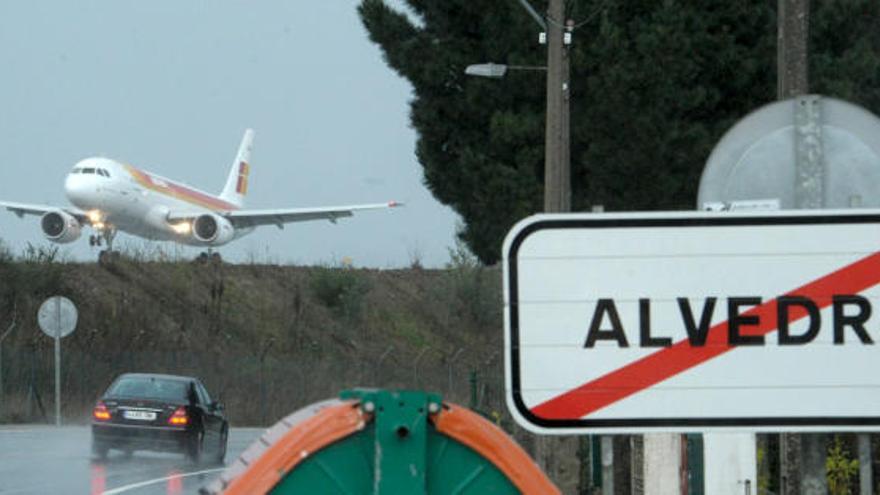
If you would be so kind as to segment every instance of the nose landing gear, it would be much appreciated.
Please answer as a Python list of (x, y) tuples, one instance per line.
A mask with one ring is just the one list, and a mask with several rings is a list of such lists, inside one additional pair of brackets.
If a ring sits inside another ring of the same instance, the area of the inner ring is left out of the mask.
[(102, 229), (98, 230), (98, 234), (90, 236), (90, 246), (96, 246), (100, 247), (105, 241), (108, 249), (99, 251), (98, 263), (102, 264), (113, 261), (118, 260), (120, 256), (118, 252), (113, 250), (113, 241), (118, 230), (113, 226), (105, 225)]

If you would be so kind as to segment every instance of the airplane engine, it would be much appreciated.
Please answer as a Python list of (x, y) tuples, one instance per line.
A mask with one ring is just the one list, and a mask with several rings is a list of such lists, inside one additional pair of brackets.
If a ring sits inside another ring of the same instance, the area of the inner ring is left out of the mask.
[(44, 214), (41, 219), (41, 227), (46, 238), (57, 243), (69, 243), (78, 239), (81, 234), (81, 225), (77, 219), (71, 215), (63, 211), (51, 211)]
[(235, 230), (231, 223), (225, 218), (217, 214), (209, 213), (196, 217), (192, 225), (192, 233), (195, 239), (202, 243), (212, 246), (219, 246), (225, 244), (234, 239)]

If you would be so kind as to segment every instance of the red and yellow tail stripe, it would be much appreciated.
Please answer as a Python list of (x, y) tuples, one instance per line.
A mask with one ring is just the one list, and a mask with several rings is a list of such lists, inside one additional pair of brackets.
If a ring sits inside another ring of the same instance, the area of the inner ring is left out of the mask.
[(247, 191), (249, 170), (250, 168), (248, 163), (241, 161), (239, 164), (239, 172), (236, 190), (236, 194), (237, 193), (242, 196), (246, 196)]
[[(187, 202), (191, 204), (216, 211), (223, 211), (238, 210), (237, 206), (210, 195), (201, 192), (152, 175), (144, 171), (130, 165), (125, 165), (126, 169), (138, 184), (146, 189)], [(246, 190), (246, 185), (247, 165), (243, 162), (245, 172), (245, 181), (243, 186)], [(239, 176), (239, 187), (242, 188), (241, 175)]]

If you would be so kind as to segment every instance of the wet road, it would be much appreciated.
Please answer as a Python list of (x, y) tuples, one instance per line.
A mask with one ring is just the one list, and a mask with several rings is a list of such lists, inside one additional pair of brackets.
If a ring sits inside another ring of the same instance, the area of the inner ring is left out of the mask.
[[(118, 494), (135, 495), (154, 494), (173, 495), (196, 494), (199, 488), (213, 480), (222, 468), (216, 465), (194, 465), (181, 455), (138, 452), (128, 459), (121, 452), (111, 451), (109, 458), (103, 462), (92, 461), (90, 451), (90, 429), (84, 426), (74, 426), (58, 428), (43, 425), (0, 426), (0, 495), (100, 494), (113, 495)], [(254, 440), (264, 431), (259, 428), (232, 428), (230, 432), (226, 462), (232, 461)]]

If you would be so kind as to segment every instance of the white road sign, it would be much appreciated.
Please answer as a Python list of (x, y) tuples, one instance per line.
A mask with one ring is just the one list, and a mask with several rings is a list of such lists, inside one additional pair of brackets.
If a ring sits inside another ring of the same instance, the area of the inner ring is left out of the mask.
[(78, 317), (77, 309), (71, 300), (62, 296), (52, 296), (44, 301), (41, 305), (38, 311), (38, 324), (42, 331), (48, 336), (52, 338), (62, 338), (67, 336), (75, 330)]
[(56, 426), (60, 427), (62, 422), (61, 413), (61, 347), (60, 342), (62, 338), (68, 336), (75, 330), (78, 317), (78, 312), (73, 302), (68, 298), (61, 296), (52, 296), (44, 301), (39, 308), (37, 318), (39, 326), (45, 334), (54, 339), (55, 371), (55, 406)]
[(508, 406), (519, 423), (532, 431), (548, 433), (596, 432), (621, 433), (663, 430), (692, 431), (739, 429), (771, 431), (876, 430), (880, 425), (880, 307), (880, 210), (813, 211), (798, 212), (606, 214), (538, 215), (518, 223), (508, 235), (504, 243), (506, 385)]

